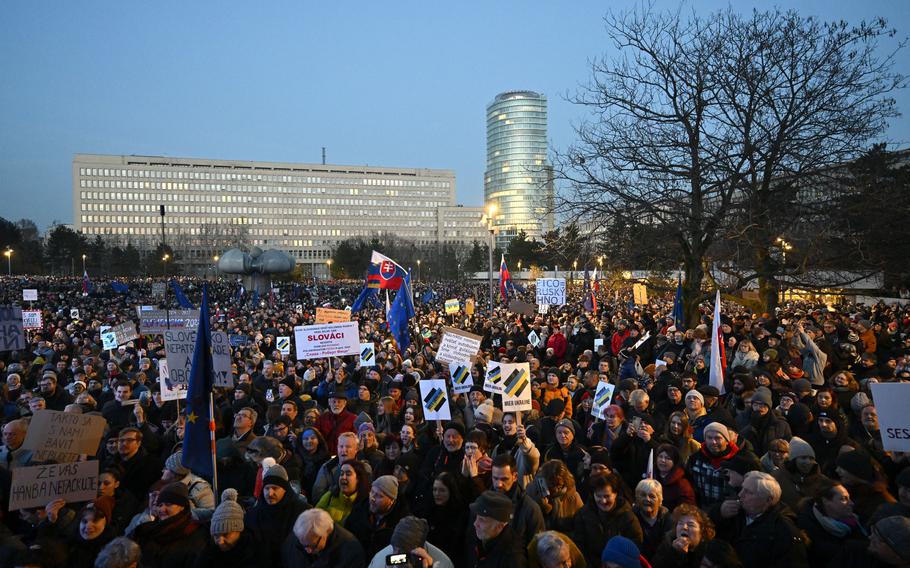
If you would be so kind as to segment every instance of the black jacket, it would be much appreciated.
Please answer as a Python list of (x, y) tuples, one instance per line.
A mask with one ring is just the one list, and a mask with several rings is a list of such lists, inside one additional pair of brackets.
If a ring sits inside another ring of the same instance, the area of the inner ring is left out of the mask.
[(745, 513), (741, 512), (733, 519), (724, 519), (719, 516), (719, 504), (711, 508), (711, 515), (717, 527), (718, 537), (726, 540), (732, 544), (745, 568), (761, 568), (772, 566), (783, 568), (808, 568), (806, 544), (801, 531), (797, 528), (792, 518), (792, 512), (781, 504), (777, 504), (747, 525)]
[(527, 564), (526, 552), (516, 538), (511, 527), (507, 525), (498, 536), (485, 544), (480, 542), (473, 527), (469, 528), (470, 535), (466, 552), (466, 566), (474, 568), (524, 568)]
[(315, 555), (308, 554), (292, 531), (285, 540), (281, 550), (282, 566), (286, 568), (365, 568), (367, 564), (363, 549), (356, 537), (336, 522), (323, 550)]
[(393, 530), (400, 520), (410, 514), (407, 504), (400, 498), (394, 502), (389, 512), (378, 520), (369, 508), (369, 499), (363, 499), (355, 504), (350, 514), (344, 523), (345, 527), (356, 537), (363, 547), (366, 557), (371, 559), (377, 552), (390, 544)]
[(573, 534), (575, 542), (583, 554), (589, 566), (596, 566), (600, 563), (601, 554), (607, 542), (614, 536), (623, 536), (631, 540), (640, 547), (643, 540), (643, 534), (637, 518), (629, 504), (621, 497), (617, 495), (617, 503), (609, 513), (600, 512), (593, 499), (588, 501), (575, 517)]

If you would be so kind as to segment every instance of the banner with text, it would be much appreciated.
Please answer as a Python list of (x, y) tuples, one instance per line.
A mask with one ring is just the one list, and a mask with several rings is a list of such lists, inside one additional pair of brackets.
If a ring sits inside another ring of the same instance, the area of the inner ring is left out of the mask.
[(910, 383), (872, 383), (871, 388), (874, 403), (878, 416), (882, 443), (884, 451), (910, 452), (910, 414), (907, 413), (907, 409), (910, 405)]
[(438, 361), (446, 363), (464, 361), (474, 361), (480, 348), (482, 337), (455, 328), (447, 327), (443, 327), (444, 331), (440, 346), (436, 358)]
[(22, 312), (21, 308), (13, 306), (0, 306), (0, 351), (5, 351), (22, 350), (26, 348), (26, 342), (24, 333)]
[(346, 310), (333, 309), (329, 308), (316, 308), (315, 322), (317, 324), (349, 322), (351, 317), (351, 312)]
[(140, 321), (140, 329), (143, 334), (162, 334), (169, 329), (172, 330), (191, 330), (195, 332), (198, 328), (199, 318), (199, 310), (137, 310), (138, 317)]
[(297, 359), (302, 360), (353, 355), (359, 355), (361, 350), (358, 323), (347, 321), (339, 323), (320, 324), (307, 326), (298, 326), (294, 328)]
[(536, 303), (540, 305), (564, 305), (566, 302), (566, 282), (565, 278), (538, 278), (536, 281)]
[(33, 461), (39, 462), (48, 461), (66, 462), (75, 461), (82, 454), (90, 456), (96, 455), (102, 436), (107, 425), (106, 419), (99, 415), (76, 414), (44, 409), (35, 413), (30, 422), (22, 447), (34, 451)]
[(12, 469), (12, 481), (10, 492), (9, 511), (27, 508), (42, 507), (57, 499), (62, 499), (70, 503), (93, 500), (97, 496), (98, 488), (98, 476), (99, 460), (16, 468)]
[(521, 411), (528, 411), (532, 409), (531, 385), (530, 367), (529, 363), (519, 363), (517, 364), (500, 364), (501, 374), (504, 378), (502, 382), (502, 412)]

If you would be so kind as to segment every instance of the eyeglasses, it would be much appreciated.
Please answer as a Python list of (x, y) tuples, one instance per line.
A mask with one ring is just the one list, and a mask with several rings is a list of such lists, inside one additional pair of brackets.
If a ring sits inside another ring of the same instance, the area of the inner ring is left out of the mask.
[(137, 443), (139, 442), (138, 438), (119, 438), (116, 442), (123, 444), (136, 442)]

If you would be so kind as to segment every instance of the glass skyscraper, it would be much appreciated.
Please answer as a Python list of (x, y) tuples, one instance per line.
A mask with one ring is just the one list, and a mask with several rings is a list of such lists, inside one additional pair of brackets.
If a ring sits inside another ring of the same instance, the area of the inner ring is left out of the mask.
[(553, 229), (553, 212), (554, 189), (552, 169), (547, 160), (547, 100), (544, 95), (530, 91), (509, 91), (498, 95), (487, 107), (487, 163), (484, 188), (486, 205), (495, 204), (497, 209), (494, 224), (497, 231), (497, 246), (505, 248), (510, 240), (522, 229), (531, 238), (539, 240), (544, 233)]

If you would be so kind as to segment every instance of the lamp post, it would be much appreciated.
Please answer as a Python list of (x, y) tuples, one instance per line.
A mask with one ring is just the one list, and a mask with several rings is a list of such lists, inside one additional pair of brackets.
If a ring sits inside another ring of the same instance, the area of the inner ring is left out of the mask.
[(328, 271), (328, 278), (330, 279), (332, 278), (331, 267), (333, 263), (333, 261), (332, 259), (328, 259), (327, 261)]
[(571, 280), (573, 284), (575, 279), (576, 278), (577, 266), (578, 263), (577, 258), (573, 263), (573, 271), (571, 276)]
[(520, 278), (520, 277), (522, 262), (520, 259), (517, 264), (518, 270), (518, 278)]
[(86, 260), (87, 256), (86, 254), (82, 254), (82, 265), (83, 271), (85, 274), (86, 270)]
[(218, 273), (218, 262), (220, 258), (217, 254), (213, 257), (214, 265), (213, 269), (215, 274), (215, 279), (217, 279)]
[(490, 234), (488, 274), (489, 298), (489, 312), (492, 316), (493, 310), (493, 275), (492, 277), (493, 268), (494, 228), (493, 222), (496, 214), (497, 208), (496, 203), (492, 203), (487, 206), (486, 213), (481, 221), (486, 222), (488, 230)]
[(419, 259), (417, 260), (418, 270), (417, 281), (420, 282), (420, 274), (421, 260)]
[[(787, 241), (781, 237), (777, 237), (776, 242), (781, 249), (782, 257), (782, 271), (786, 271), (786, 257), (787, 251), (793, 249), (792, 244)], [(786, 289), (783, 285), (782, 288), (781, 293), (784, 301), (786, 301)]]
[(6, 256), (8, 263), (8, 276), (11, 276), (11, 257), (13, 253), (13, 251), (11, 248), (7, 248), (5, 252), (4, 251), (4, 256)]

